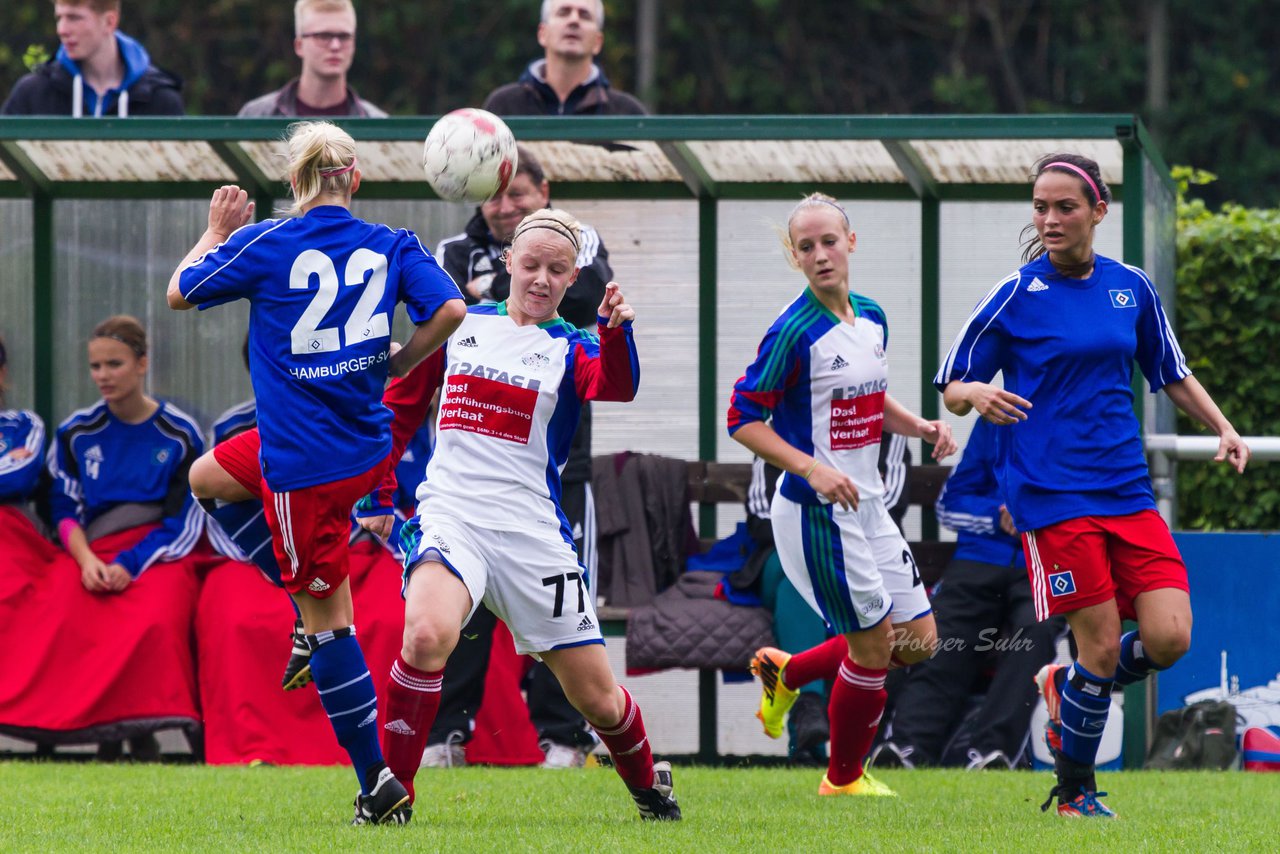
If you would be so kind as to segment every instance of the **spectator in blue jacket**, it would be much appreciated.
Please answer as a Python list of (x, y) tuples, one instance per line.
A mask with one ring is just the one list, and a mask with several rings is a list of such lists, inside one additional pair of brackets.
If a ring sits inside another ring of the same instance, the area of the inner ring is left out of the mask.
[(68, 115), (76, 117), (90, 117), (144, 115), (182, 115), (184, 111), (180, 78), (151, 64), (149, 53), (141, 44), (118, 30), (120, 0), (56, 0), (53, 4), (57, 31), (61, 45), (54, 59), (40, 65), (16, 83), (0, 113), (15, 115)]
[(885, 730), (885, 740), (872, 755), (872, 765), (908, 767), (943, 764), (946, 748), (965, 716), (972, 696), (992, 653), (997, 665), (969, 734), (966, 765), (969, 769), (1010, 768), (1023, 763), (1028, 755), (1030, 719), (1038, 696), (1034, 676), (1042, 666), (1054, 660), (1056, 642), (1066, 629), (1060, 618), (1037, 623), (1021, 541), (1003, 501), (995, 473), (997, 429), (986, 421), (978, 420), (962, 457), (935, 504), (939, 522), (958, 533), (957, 548), (932, 596), (939, 641), (935, 656), (912, 667), (897, 697), (894, 713)]

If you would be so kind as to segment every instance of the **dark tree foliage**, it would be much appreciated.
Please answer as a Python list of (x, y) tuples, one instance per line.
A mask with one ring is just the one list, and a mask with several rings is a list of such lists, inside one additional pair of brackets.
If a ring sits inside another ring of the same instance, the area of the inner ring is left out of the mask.
[[(655, 111), (706, 114), (1126, 112), (1141, 114), (1156, 131), (1168, 160), (1211, 169), (1221, 178), (1197, 193), (1214, 205), (1230, 198), (1245, 204), (1271, 205), (1280, 179), (1280, 104), (1272, 55), (1280, 37), (1280, 19), (1271, 0), (1234, 0), (1228, 4), (1183, 0), (808, 0), (801, 4), (774, 0), (658, 0)], [(396, 114), (433, 114), (480, 102), (492, 88), (513, 79), (540, 51), (535, 39), (539, 0), (491, 0), (467, 3), (420, 0), (390, 3), (359, 2), (360, 32), (352, 83), (364, 96)], [(171, 0), (124, 0), (123, 29), (143, 39), (157, 63), (183, 76), (190, 113), (232, 114), (248, 99), (280, 85), (295, 74), (291, 1), (217, 0), (195, 4)], [(0, 91), (6, 91), (24, 70), (23, 58), (32, 44), (56, 50), (51, 4), (46, 0), (0, 3)], [(616, 86), (635, 92), (637, 0), (609, 0), (602, 65)], [(1156, 7), (1166, 9), (1168, 70), (1163, 81), (1148, 81), (1149, 39)], [(1168, 97), (1159, 112), (1149, 108), (1152, 85)]]

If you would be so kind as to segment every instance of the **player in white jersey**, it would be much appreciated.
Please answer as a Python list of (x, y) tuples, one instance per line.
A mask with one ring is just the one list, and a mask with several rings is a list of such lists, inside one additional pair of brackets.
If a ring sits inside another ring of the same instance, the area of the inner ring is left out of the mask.
[(605, 653), (589, 579), (574, 550), (572, 533), (560, 504), (560, 479), (583, 402), (593, 400), (631, 401), (637, 391), (639, 368), (631, 328), (634, 313), (615, 283), (609, 283), (597, 312), (598, 337), (564, 322), (557, 313), (560, 302), (577, 275), (580, 233), (576, 219), (562, 211), (547, 208), (528, 215), (516, 230), (505, 263), (511, 275), (510, 298), (502, 304), (473, 306), (441, 350), (442, 383), (436, 425), (437, 443), (418, 494), (418, 515), (406, 525), (405, 641), (388, 681), (383, 746), (389, 767), (410, 790), (439, 703), (444, 667), (464, 625), (481, 601), (511, 629), (517, 652), (539, 655), (557, 677), (567, 697), (602, 738), (644, 819), (679, 820), (668, 762), (654, 763), (639, 708), (626, 690), (616, 683)]
[(728, 419), (730, 434), (760, 457), (784, 471), (770, 508), (775, 540), (786, 577), (838, 635), (829, 642), (792, 656), (769, 646), (758, 651), (752, 665), (765, 687), (759, 715), (769, 736), (781, 737), (784, 718), (802, 686), (817, 679), (834, 679), (830, 702), (831, 748), (829, 767), (817, 791), (821, 795), (893, 795), (892, 791), (863, 772), (862, 764), (885, 704), (884, 678), (891, 663), (908, 664), (931, 655), (936, 638), (933, 616), (909, 548), (885, 508), (877, 461), (882, 430), (934, 443), (933, 457), (940, 460), (957, 449), (947, 424), (916, 417), (887, 394), (887, 322), (878, 304), (849, 290), (848, 262), (856, 241), (845, 210), (831, 197), (813, 193), (792, 210), (784, 243), (792, 263), (804, 273), (809, 285), (770, 326), (755, 360), (734, 387)]

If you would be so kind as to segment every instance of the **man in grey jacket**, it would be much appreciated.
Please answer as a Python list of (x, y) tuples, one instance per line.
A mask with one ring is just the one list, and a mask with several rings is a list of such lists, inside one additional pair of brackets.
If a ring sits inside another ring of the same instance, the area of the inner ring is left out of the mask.
[(331, 116), (386, 117), (386, 112), (360, 97), (347, 83), (347, 75), (355, 56), (356, 12), (350, 0), (299, 0), (295, 5), (295, 30), (294, 49), (302, 64), (301, 74), (280, 89), (254, 99), (243, 106), (238, 115), (242, 117), (287, 116)]

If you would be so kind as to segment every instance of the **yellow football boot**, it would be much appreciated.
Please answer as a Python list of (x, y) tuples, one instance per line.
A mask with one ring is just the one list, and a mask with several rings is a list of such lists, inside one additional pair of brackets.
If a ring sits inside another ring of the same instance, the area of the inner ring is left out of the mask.
[(770, 646), (758, 649), (750, 662), (750, 671), (761, 679), (762, 693), (760, 708), (756, 715), (763, 724), (765, 734), (774, 739), (780, 738), (783, 733), (786, 715), (797, 699), (799, 692), (788, 688), (782, 680), (782, 672), (792, 655)]

